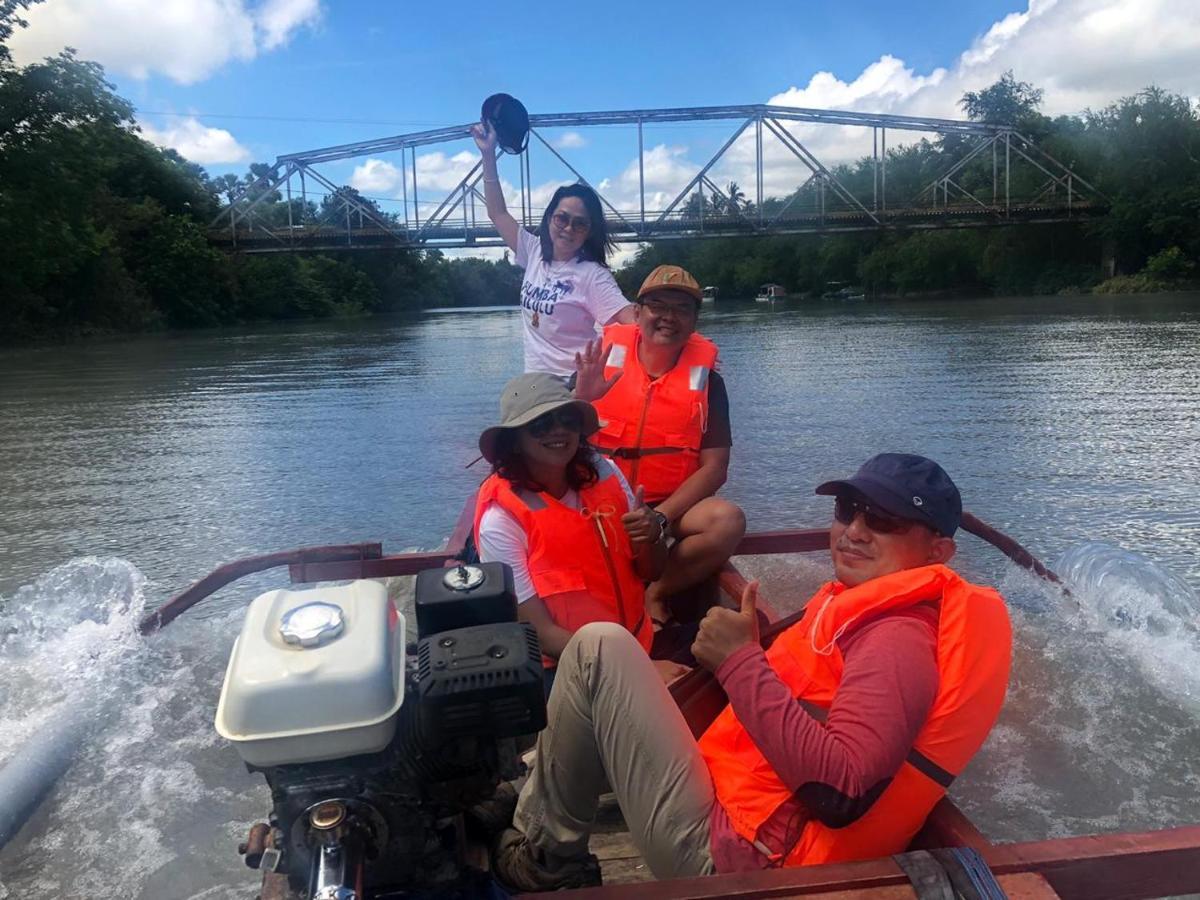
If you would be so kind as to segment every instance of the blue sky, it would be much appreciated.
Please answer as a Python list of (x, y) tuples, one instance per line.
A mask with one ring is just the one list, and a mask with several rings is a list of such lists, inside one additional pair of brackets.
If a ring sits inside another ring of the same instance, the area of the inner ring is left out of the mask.
[[(969, 0), (910, 3), (869, 1), (744, 3), (662, 0), (592, 5), (467, 3), (421, 4), (334, 0), (45, 0), (28, 11), (29, 26), (10, 42), (20, 63), (72, 46), (105, 65), (118, 90), (136, 105), (143, 134), (216, 172), (244, 172), (249, 161), (271, 161), (279, 154), (471, 121), (487, 93), (507, 90), (536, 112), (762, 103), (956, 118), (961, 93), (991, 84), (1007, 70), (1045, 90), (1045, 111), (1052, 114), (1102, 106), (1152, 83), (1200, 98), (1200, 3), (1195, 0)], [(549, 134), (590, 181), (609, 192), (615, 203), (636, 204), (636, 130), (616, 128)], [(647, 129), (646, 184), (652, 202), (666, 204), (729, 135), (729, 126)], [(393, 210), (402, 202), (404, 167), (397, 155), (331, 162), (324, 173), (336, 182), (352, 184)], [(470, 141), (423, 150), (417, 161), (423, 204), (435, 205), (478, 158)], [(827, 164), (870, 153), (870, 130), (807, 126), (794, 133)], [(746, 185), (753, 180), (752, 140), (737, 143), (714, 176)], [(570, 174), (543, 150), (533, 158), (535, 205)], [(794, 190), (796, 173), (773, 166), (765, 195)], [(512, 162), (500, 172), (511, 187), (516, 178)], [(788, 154), (775, 146), (766, 151), (778, 163)]]
[[(260, 160), (291, 151), (472, 120), (486, 94), (503, 89), (521, 98), (533, 111), (551, 111), (758, 103), (824, 69), (849, 80), (886, 52), (904, 59), (919, 72), (948, 64), (993, 22), (1024, 6), (1016, 0), (905, 5), (872, 1), (829, 4), (769, 3), (747, 18), (740, 4), (664, 2), (594, 6), (596, 12), (562, 16), (562, 4), (531, 3), (519, 17), (504, 16), (498, 4), (464, 3), (404, 10), (397, 4), (355, 2), (327, 6), (317, 26), (300, 28), (286, 46), (246, 62), (234, 61), (203, 81), (184, 86), (158, 74), (144, 80), (116, 74), (119, 91), (136, 102), (145, 120), (161, 128), (171, 123), (156, 111), (220, 113), (251, 118), (201, 117), (202, 122), (227, 129)], [(254, 120), (258, 116), (365, 121), (378, 124)]]

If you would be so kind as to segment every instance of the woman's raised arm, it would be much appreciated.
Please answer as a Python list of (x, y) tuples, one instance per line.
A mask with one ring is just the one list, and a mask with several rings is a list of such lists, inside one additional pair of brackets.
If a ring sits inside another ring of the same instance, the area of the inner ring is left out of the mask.
[(471, 133), (482, 155), (484, 191), (487, 212), (491, 221), (507, 246), (515, 253), (517, 249), (517, 242), (519, 225), (513, 216), (508, 212), (499, 179), (496, 158), (497, 136), (491, 123), (482, 123), (472, 126)]

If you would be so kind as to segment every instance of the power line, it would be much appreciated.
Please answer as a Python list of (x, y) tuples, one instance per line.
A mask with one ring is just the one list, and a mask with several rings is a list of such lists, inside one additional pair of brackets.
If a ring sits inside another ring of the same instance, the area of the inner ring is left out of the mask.
[(152, 115), (187, 118), (229, 119), (310, 123), (335, 124), (384, 125), (393, 126), (417, 126), (441, 128), (452, 127), (451, 124), (427, 121), (394, 121), (334, 118), (295, 117), (264, 115), (209, 113), (187, 113), (171, 111), (147, 110), (138, 108), (137, 112), (142, 115)]
[[(277, 116), (272, 115), (211, 113), (190, 113), (171, 111), (138, 109), (140, 115), (154, 115), (180, 118), (245, 120), (250, 121), (268, 121), (325, 124), (367, 125), (438, 128), (449, 128), (463, 123), (413, 120), (377, 120), (338, 118)], [(687, 130), (700, 129), (719, 130), (725, 126), (708, 123), (673, 122), (669, 123), (646, 123), (645, 130), (683, 129)], [(554, 126), (555, 129), (603, 128), (607, 129), (636, 131), (637, 124), (611, 123), (597, 123), (587, 126)]]

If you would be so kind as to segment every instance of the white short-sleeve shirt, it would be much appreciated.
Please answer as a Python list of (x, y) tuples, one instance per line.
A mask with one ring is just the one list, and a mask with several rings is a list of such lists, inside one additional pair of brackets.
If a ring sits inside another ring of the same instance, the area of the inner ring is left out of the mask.
[(524, 324), (525, 372), (544, 372), (567, 377), (575, 371), (575, 357), (598, 333), (599, 329), (629, 304), (608, 268), (597, 263), (579, 260), (545, 262), (542, 257), (540, 238), (523, 228), (518, 228), (516, 264), (525, 270), (521, 288), (521, 310)]
[[(516, 593), (519, 602), (523, 602), (536, 595), (528, 567), (528, 539), (524, 530), (512, 515), (493, 502), (486, 507), (480, 519), (477, 549), (482, 562), (504, 562), (512, 568)], [(601, 477), (614, 473), (618, 478), (631, 509), (634, 502), (634, 496), (625, 477), (615, 465), (606, 457), (597, 454), (592, 458)], [(572, 509), (580, 510), (580, 499), (577, 491), (569, 490), (559, 501)]]

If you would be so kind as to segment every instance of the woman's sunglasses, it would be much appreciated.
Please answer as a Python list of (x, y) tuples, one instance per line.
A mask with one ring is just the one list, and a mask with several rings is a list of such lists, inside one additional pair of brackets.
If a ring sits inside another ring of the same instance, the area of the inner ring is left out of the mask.
[(858, 514), (862, 513), (865, 526), (872, 531), (881, 534), (904, 534), (915, 524), (910, 520), (905, 520), (884, 512), (859, 499), (846, 495), (839, 495), (835, 497), (834, 510), (834, 518), (842, 525), (850, 525)]
[(525, 427), (530, 434), (535, 437), (541, 437), (551, 432), (556, 424), (566, 430), (577, 433), (582, 432), (583, 424), (582, 417), (578, 411), (572, 407), (566, 407), (545, 413), (528, 423)]
[(551, 221), (559, 228), (565, 231), (576, 231), (585, 232), (591, 229), (591, 220), (585, 217), (572, 216), (564, 212), (559, 211), (554, 213), (551, 217)]

